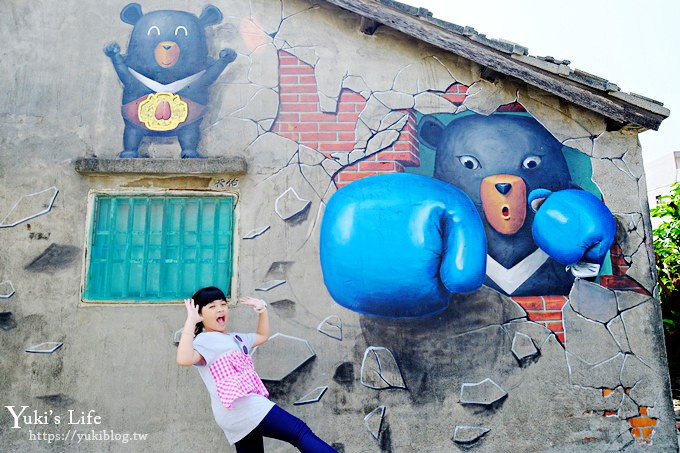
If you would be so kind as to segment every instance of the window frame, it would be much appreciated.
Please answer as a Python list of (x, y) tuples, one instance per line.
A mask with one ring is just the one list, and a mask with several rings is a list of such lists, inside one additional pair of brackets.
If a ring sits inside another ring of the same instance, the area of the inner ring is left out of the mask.
[[(93, 225), (95, 210), (95, 201), (98, 196), (117, 197), (137, 197), (141, 198), (158, 197), (216, 198), (232, 198), (233, 202), (232, 220), (231, 255), (231, 267), (232, 271), (230, 288), (220, 288), (229, 294), (226, 300), (230, 303), (237, 299), (238, 284), (239, 220), (240, 195), (237, 191), (184, 190), (141, 188), (133, 189), (91, 189), (88, 194), (85, 230), (85, 239), (80, 287), (80, 306), (97, 306), (101, 305), (120, 306), (160, 306), (175, 305), (183, 303), (183, 298), (178, 299), (156, 300), (108, 299), (104, 300), (87, 298), (85, 292), (90, 264), (92, 240), (94, 236)], [(185, 296), (190, 297), (191, 293)]]

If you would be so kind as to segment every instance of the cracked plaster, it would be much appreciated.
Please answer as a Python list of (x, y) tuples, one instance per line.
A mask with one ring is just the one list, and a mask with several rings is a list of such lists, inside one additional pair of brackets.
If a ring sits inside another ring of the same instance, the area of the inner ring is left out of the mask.
[(492, 380), (487, 378), (477, 383), (463, 383), (460, 392), (460, 403), (462, 404), (491, 405), (506, 397), (508, 394), (505, 390)]
[(379, 92), (373, 93), (373, 96), (381, 103), (389, 109), (394, 110), (409, 109), (415, 107), (415, 101), (412, 95), (391, 91), (387, 91), (383, 92)]
[(485, 80), (480, 80), (471, 85), (467, 91), (467, 95), (463, 104), (468, 109), (476, 113), (483, 115), (489, 115), (493, 113), (502, 105), (509, 104), (517, 100), (517, 88), (514, 83), (503, 78), (499, 78), (492, 82)]
[(618, 313), (618, 309), (616, 297), (614, 292), (597, 284), (581, 279), (576, 279), (569, 295), (569, 302), (574, 311), (588, 319), (602, 323), (606, 323), (612, 320)]
[(480, 439), (489, 432), (490, 432), (490, 428), (471, 426), (456, 426), (453, 433), (452, 440), (457, 443), (464, 444), (470, 444), (474, 443)]
[(561, 142), (570, 139), (577, 139), (597, 136), (605, 132), (606, 125), (603, 117), (590, 111), (572, 104), (567, 103), (556, 97), (529, 86), (519, 86), (517, 96), (518, 100), (533, 117), (543, 125)]
[[(659, 401), (663, 393), (663, 387), (667, 384), (663, 383), (665, 378), (651, 374), (636, 383), (629, 391), (629, 396), (639, 405), (649, 407), (655, 406)], [(662, 415), (657, 415), (656, 418), (662, 418)]]
[(659, 303), (652, 299), (648, 301), (621, 313), (621, 316), (627, 333), (630, 338), (636, 338), (630, 344), (633, 354), (644, 363), (649, 366), (656, 369), (665, 364), (665, 351), (663, 345), (663, 336), (660, 309)]
[(415, 96), (415, 109), (421, 113), (427, 115), (427, 114), (446, 113), (453, 113), (457, 111), (457, 106), (438, 94), (430, 92), (424, 92)]
[(595, 365), (589, 364), (567, 350), (566, 355), (569, 368), (569, 380), (572, 385), (599, 388), (615, 388), (621, 385), (620, 378), (621, 370), (624, 360), (624, 354), (620, 353), (606, 360)]
[(615, 291), (617, 299), (619, 311), (623, 311), (628, 310), (639, 305), (647, 302), (652, 300), (650, 296), (632, 291)]
[(630, 353), (631, 351), (629, 340), (622, 320), (620, 316), (617, 316), (610, 321), (606, 326), (608, 330), (616, 342), (622, 352), (626, 353)]
[(516, 332), (513, 337), (512, 345), (511, 349), (516, 358), (521, 361), (530, 358), (535, 357), (539, 352), (532, 340), (529, 336), (519, 332)]
[(371, 346), (365, 351), (361, 366), (361, 384), (369, 388), (379, 390), (394, 388), (401, 389), (406, 389), (400, 369), (391, 351), (388, 348)]
[[(570, 303), (564, 306), (563, 310), (563, 318), (566, 343), (566, 350), (572, 355), (577, 357), (590, 365), (600, 364), (617, 356), (621, 352), (616, 342), (607, 329), (602, 323), (591, 320), (580, 315), (574, 311)], [(593, 347), (596, 343), (598, 347)]]

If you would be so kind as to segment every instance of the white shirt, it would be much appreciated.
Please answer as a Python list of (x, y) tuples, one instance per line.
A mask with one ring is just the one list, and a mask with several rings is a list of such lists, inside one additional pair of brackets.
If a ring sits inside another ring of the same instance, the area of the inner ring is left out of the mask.
[(240, 349), (233, 335), (239, 335), (250, 352), (255, 339), (256, 334), (228, 334), (217, 332), (202, 332), (194, 339), (193, 348), (204, 357), (205, 363), (196, 365), (200, 375), (203, 380), (210, 395), (213, 414), (218, 425), (222, 428), (229, 443), (233, 445), (255, 429), (275, 404), (260, 394), (253, 394), (234, 400), (232, 409), (228, 409), (223, 405), (217, 393), (215, 383), (209, 370), (210, 365), (221, 356)]

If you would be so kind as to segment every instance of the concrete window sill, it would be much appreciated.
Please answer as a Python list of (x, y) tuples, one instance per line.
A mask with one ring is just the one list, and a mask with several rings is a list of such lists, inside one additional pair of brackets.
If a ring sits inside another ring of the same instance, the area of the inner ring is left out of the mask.
[(82, 175), (157, 175), (161, 176), (168, 175), (185, 175), (189, 174), (204, 175), (244, 174), (248, 171), (246, 161), (241, 157), (224, 157), (222, 158), (169, 159), (145, 158), (128, 159), (114, 158), (109, 159), (91, 158), (80, 158), (75, 161), (75, 171)]

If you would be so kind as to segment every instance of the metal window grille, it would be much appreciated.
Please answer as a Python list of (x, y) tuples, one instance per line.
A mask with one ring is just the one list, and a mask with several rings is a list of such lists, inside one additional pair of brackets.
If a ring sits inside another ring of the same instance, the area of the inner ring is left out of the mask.
[(84, 299), (94, 301), (135, 301), (156, 302), (186, 298), (199, 288), (207, 286), (219, 286), (229, 297), (233, 268), (233, 216), (235, 201), (233, 196), (127, 196), (99, 194), (95, 196), (90, 234), (88, 267), (85, 282)]

